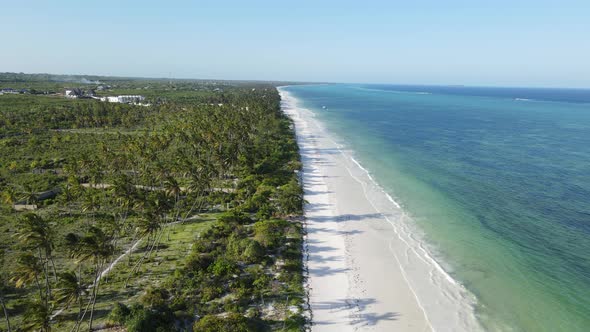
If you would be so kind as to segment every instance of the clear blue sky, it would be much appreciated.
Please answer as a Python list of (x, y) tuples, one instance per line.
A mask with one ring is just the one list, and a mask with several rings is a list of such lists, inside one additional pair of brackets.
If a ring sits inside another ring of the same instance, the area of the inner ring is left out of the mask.
[(0, 0), (0, 71), (37, 72), (157, 77), (241, 79), (432, 84), (590, 87), (590, 0), (493, 0), (321, 1), (259, 1), (255, 0), (233, 1), (54, 1)]

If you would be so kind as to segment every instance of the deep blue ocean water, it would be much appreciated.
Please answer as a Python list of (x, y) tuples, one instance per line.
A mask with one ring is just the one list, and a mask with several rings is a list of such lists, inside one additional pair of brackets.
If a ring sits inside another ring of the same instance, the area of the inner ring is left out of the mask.
[(590, 90), (456, 87), (383, 85), (302, 85), (285, 88), (306, 107), (312, 110), (328, 129), (353, 150), (356, 157), (374, 176), (379, 184), (402, 204), (439, 254), (452, 275), (469, 289), (478, 299), (477, 315), (488, 330), (543, 331), (590, 331)]

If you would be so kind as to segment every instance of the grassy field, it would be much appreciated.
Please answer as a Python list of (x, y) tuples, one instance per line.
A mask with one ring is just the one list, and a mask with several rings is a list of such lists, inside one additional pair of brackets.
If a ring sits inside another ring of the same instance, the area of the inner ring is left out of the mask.
[[(201, 232), (207, 229), (216, 220), (216, 214), (204, 214), (193, 220), (168, 226), (163, 236), (159, 249), (152, 254), (142, 265), (140, 269), (135, 275), (130, 274), (135, 263), (144, 255), (146, 249), (144, 244), (140, 243), (136, 250), (119, 261), (106, 277), (101, 281), (101, 291), (97, 301), (95, 313), (95, 328), (105, 327), (108, 323), (107, 317), (114, 304), (118, 302), (129, 304), (137, 301), (145, 291), (148, 286), (156, 286), (163, 282), (166, 278), (173, 274), (176, 269), (182, 267), (186, 257), (190, 253), (191, 245)], [(77, 308), (71, 307), (55, 318), (59, 321), (53, 326), (56, 331), (69, 330), (74, 326), (74, 321), (78, 313)], [(20, 323), (22, 317), (17, 316), (12, 317), (13, 323)], [(0, 321), (0, 331), (6, 329), (4, 321)], [(131, 246), (130, 240), (126, 248)]]

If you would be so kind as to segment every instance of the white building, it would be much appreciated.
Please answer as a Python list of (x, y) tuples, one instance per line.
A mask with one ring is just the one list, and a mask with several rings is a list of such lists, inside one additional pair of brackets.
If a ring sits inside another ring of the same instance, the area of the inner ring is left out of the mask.
[(4, 88), (0, 90), (0, 94), (17, 94), (18, 92), (18, 91), (11, 88)]
[(123, 95), (119, 96), (115, 96), (101, 97), (100, 100), (103, 101), (107, 101), (113, 103), (138, 103), (145, 100), (145, 97), (144, 97), (140, 95)]
[(84, 97), (85, 95), (84, 91), (79, 88), (69, 88), (71, 89), (66, 89), (64, 94), (66, 98), (75, 99)]
[(74, 91), (72, 90), (65, 90), (65, 97), (67, 98), (74, 99), (79, 97), (74, 93)]
[(122, 95), (117, 97), (119, 103), (137, 103), (142, 101), (146, 98), (140, 95)]

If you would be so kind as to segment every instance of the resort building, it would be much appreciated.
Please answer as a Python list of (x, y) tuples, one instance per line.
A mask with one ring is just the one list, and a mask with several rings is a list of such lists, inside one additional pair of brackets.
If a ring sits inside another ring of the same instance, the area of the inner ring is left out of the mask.
[(123, 95), (117, 97), (119, 103), (137, 103), (142, 101), (146, 98), (140, 95)]
[(138, 103), (146, 99), (143, 96), (139, 95), (122, 95), (120, 96), (115, 96), (101, 97), (100, 100), (103, 101), (107, 101), (113, 103)]
[(83, 96), (84, 96), (84, 92), (81, 89), (77, 88), (72, 88), (74, 89), (69, 89), (65, 90), (65, 94), (64, 94), (66, 98), (75, 99), (79, 98)]
[(4, 88), (0, 90), (0, 94), (16, 94), (19, 92), (11, 88)]
[(145, 97), (140, 95), (122, 95), (118, 96), (114, 96), (98, 97), (93, 97), (94, 99), (98, 99), (104, 102), (117, 103), (119, 103), (140, 104), (140, 102), (145, 100)]

